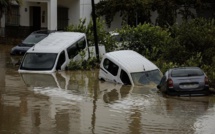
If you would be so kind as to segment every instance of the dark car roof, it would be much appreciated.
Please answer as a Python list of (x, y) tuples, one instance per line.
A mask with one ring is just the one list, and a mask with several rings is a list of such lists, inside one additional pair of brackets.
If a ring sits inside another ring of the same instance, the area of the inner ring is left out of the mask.
[(53, 32), (55, 32), (55, 30), (40, 30), (32, 32), (32, 34), (49, 34)]
[(13, 55), (17, 55), (15, 54), (22, 55), (31, 47), (35, 44), (42, 40), (46, 37), (51, 33), (55, 32), (57, 30), (37, 30), (39, 31), (35, 31), (30, 34), (18, 45), (12, 48), (10, 54)]

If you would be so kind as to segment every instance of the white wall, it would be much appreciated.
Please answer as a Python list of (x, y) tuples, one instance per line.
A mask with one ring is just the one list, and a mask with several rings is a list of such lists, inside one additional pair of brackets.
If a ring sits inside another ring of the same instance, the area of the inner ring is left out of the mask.
[[(48, 26), (47, 27), (48, 21), (47, 12), (48, 14), (47, 7), (47, 3), (41, 3), (41, 27), (43, 28), (47, 28)], [(43, 11), (44, 13), (44, 18), (45, 16), (44, 21), (43, 23), (42, 21)]]
[(43, 10), (44, 10), (46, 14), (44, 15), (46, 15), (45, 18), (46, 18), (45, 23), (41, 23), (41, 27), (47, 27), (47, 3), (43, 2), (38, 3), (36, 2), (29, 2), (23, 1), (22, 5), (20, 7), (20, 26), (30, 26), (30, 7), (33, 6), (37, 6), (41, 7), (41, 14)]
[(73, 1), (73, 3), (71, 3), (71, 5), (69, 9), (69, 24), (74, 24), (75, 25), (79, 24), (80, 14), (80, 1)]
[[(91, 4), (91, 0), (58, 0), (58, 6), (68, 8), (68, 13), (69, 25), (71, 24), (78, 25), (80, 19), (85, 19), (86, 17), (86, 24), (87, 22), (88, 24), (91, 19), (92, 8)], [(40, 6), (41, 8), (41, 27), (43, 28), (47, 28), (48, 23), (47, 10), (47, 1), (37, 0), (26, 0), (28, 1), (23, 1), (22, 5), (20, 7), (20, 26), (31, 26), (31, 21), (30, 7), (33, 6)], [(121, 27), (121, 19), (118, 14), (114, 18), (114, 20), (111, 25), (111, 29), (107, 28), (108, 31), (111, 31), (117, 28)], [(46, 21), (42, 22), (42, 18), (43, 10), (45, 13), (45, 20)], [(94, 0), (95, 4), (99, 2), (101, 0)], [(41, 1), (39, 2), (32, 2), (34, 1)]]
[(86, 23), (90, 23), (89, 22), (91, 18), (92, 8), (91, 4), (91, 0), (80, 0), (80, 18), (86, 18)]
[(69, 25), (70, 24), (75, 24), (75, 25), (79, 23), (80, 13), (80, 1), (78, 0), (58, 0), (58, 6), (65, 7), (69, 9), (68, 12)]
[[(91, 17), (92, 9), (91, 0), (80, 0), (80, 18), (86, 18), (86, 23), (89, 23), (90, 19), (91, 21), (92, 15)], [(119, 15), (118, 13), (114, 18), (113, 23), (112, 21), (111, 26), (110, 28), (106, 27), (107, 31), (111, 31), (116, 29), (117, 28), (121, 28), (121, 20), (122, 20), (120, 16)], [(96, 4), (101, 0), (94, 0), (94, 4)]]

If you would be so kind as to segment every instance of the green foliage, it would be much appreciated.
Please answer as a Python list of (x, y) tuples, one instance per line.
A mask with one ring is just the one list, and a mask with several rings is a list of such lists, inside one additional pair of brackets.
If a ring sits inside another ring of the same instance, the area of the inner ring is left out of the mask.
[(150, 11), (152, 3), (152, 1), (150, 0), (102, 0), (104, 1), (100, 1), (97, 5), (96, 3), (96, 12), (97, 16), (104, 16), (106, 21), (106, 23), (110, 28), (111, 23), (113, 20), (114, 17), (118, 12), (122, 18), (122, 24), (127, 24), (135, 26), (138, 24), (146, 22), (150, 22)]
[(199, 11), (204, 7), (214, 12), (213, 8), (214, 8), (212, 3), (212, 7), (208, 6), (206, 7), (210, 1), (190, 0), (103, 0), (96, 4), (96, 12), (97, 16), (104, 16), (107, 25), (110, 27), (113, 20), (116, 14), (118, 13), (122, 19), (122, 25), (126, 25), (135, 26), (139, 24), (148, 23), (150, 23), (151, 11), (155, 11), (158, 13), (158, 17), (156, 19), (156, 25), (158, 25), (162, 27), (167, 27), (171, 26), (176, 22), (176, 18), (182, 16), (182, 20), (186, 21), (195, 17), (191, 9), (195, 9)]
[[(215, 87), (215, 58), (214, 54), (215, 50), (215, 37), (214, 39), (215, 31), (215, 24), (214, 20), (195, 19), (188, 22), (184, 21), (181, 25), (174, 25), (166, 29), (148, 24), (144, 24), (134, 27), (126, 25), (122, 29), (115, 31), (119, 33), (122, 39), (122, 49), (130, 49), (136, 51), (149, 59), (155, 63), (161, 70), (163, 72), (170, 68), (176, 67), (189, 66), (197, 66), (201, 68), (205, 71), (209, 78), (211, 86)], [(88, 69), (95, 68), (99, 66), (96, 62), (96, 58), (92, 58), (87, 61), (83, 61), (78, 63), (71, 62), (69, 69)], [(109, 33), (97, 33), (106, 37), (104, 38), (100, 38), (100, 42), (102, 42), (109, 47), (108, 51), (112, 51), (116, 48), (116, 43), (111, 37)], [(78, 28), (86, 30), (81, 27)]]
[(209, 79), (209, 83), (210, 87), (211, 87), (215, 88), (215, 67), (213, 64), (212, 66), (208, 65), (202, 65), (202, 69), (204, 70), (207, 75)]
[[(7, 12), (6, 11), (10, 14), (11, 14), (11, 6), (14, 1), (18, 3), (18, 4), (22, 4), (22, 0), (0, 0), (0, 20), (2, 17), (3, 13)], [(0, 23), (1, 25), (1, 20)]]
[(197, 53), (195, 56), (191, 56), (188, 60), (185, 61), (184, 65), (187, 66), (196, 66), (200, 67), (202, 64), (202, 58), (201, 53)]
[(85, 55), (85, 53), (86, 52), (82, 51), (79, 53), (81, 57), (81, 60), (77, 61), (78, 60), (70, 61), (70, 62), (68, 66), (68, 69), (71, 70), (88, 70), (98, 68), (99, 66), (97, 62), (97, 61), (96, 57), (91, 57), (87, 60), (84, 59)]
[(68, 64), (68, 69), (71, 70), (88, 70), (97, 69), (99, 66), (98, 62), (97, 64), (97, 60), (94, 56), (93, 58), (90, 58), (86, 61), (71, 61), (69, 65)]
[[(209, 64), (213, 61), (211, 61), (211, 57), (213, 57), (215, 49), (215, 37), (214, 39), (215, 31), (215, 25), (214, 20), (196, 19), (195, 19), (188, 22), (185, 22), (180, 25), (175, 25), (171, 27), (171, 36), (175, 39), (176, 45), (177, 46), (171, 46), (166, 49), (166, 60), (172, 60), (181, 64), (190, 59), (190, 57), (195, 57), (197, 53), (201, 53), (202, 59), (202, 64)], [(174, 54), (174, 59), (170, 56)]]
[(151, 60), (155, 61), (158, 57), (159, 58), (167, 46), (172, 45), (173, 41), (171, 37), (170, 38), (170, 34), (167, 29), (162, 29), (162, 28), (158, 26), (154, 26), (149, 24), (144, 24), (142, 25), (138, 25), (137, 27), (133, 27), (127, 26), (123, 27), (119, 32), (122, 37), (123, 41), (123, 45), (124, 49), (131, 49), (138, 52), (143, 55), (144, 55)]
[[(86, 19), (80, 19), (78, 25), (73, 25), (73, 24), (68, 26), (66, 30), (68, 31), (75, 32), (79, 32), (86, 33), (87, 38), (88, 40), (89, 46), (93, 46), (94, 44), (94, 39), (93, 24), (92, 19), (87, 25), (86, 23)], [(103, 43), (104, 39), (107, 34), (106, 30), (104, 28), (104, 22), (102, 21), (98, 18), (96, 21), (97, 29), (98, 42), (101, 43)]]
[(170, 26), (174, 24), (176, 20), (177, 14), (176, 10), (178, 9), (178, 5), (177, 5), (175, 0), (154, 0), (153, 6), (153, 10), (158, 12), (158, 17), (156, 19), (156, 25), (158, 25), (163, 27)]
[(69, 31), (76, 32), (80, 32), (88, 34), (89, 31), (88, 30), (86, 24), (86, 19), (81, 19), (80, 18), (79, 23), (78, 25), (73, 25), (73, 24), (68, 26), (66, 30)]
[[(110, 34), (105, 30), (104, 21), (102, 21), (98, 18), (96, 22), (97, 26), (97, 30), (98, 42), (99, 45), (104, 45), (106, 49), (106, 51), (110, 51), (114, 50), (114, 49), (116, 46), (115, 40), (112, 39)], [(80, 19), (78, 25), (69, 25), (66, 30), (69, 31), (75, 32), (79, 32), (86, 33), (87, 38), (88, 42), (89, 47), (90, 46), (94, 46), (95, 42), (94, 44), (94, 39), (93, 24), (92, 20), (90, 21), (88, 25), (86, 25), (86, 19)]]
[(171, 62), (166, 62), (160, 59), (159, 58), (156, 62), (155, 60), (155, 64), (160, 68), (161, 72), (165, 73), (168, 69), (178, 67), (178, 64)]

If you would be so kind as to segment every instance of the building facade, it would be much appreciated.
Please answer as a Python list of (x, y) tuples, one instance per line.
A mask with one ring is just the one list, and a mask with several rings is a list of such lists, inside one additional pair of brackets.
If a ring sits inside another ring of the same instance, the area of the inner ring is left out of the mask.
[[(92, 7), (91, 4), (91, 0), (23, 0), (21, 5), (16, 4), (18, 3), (13, 3), (12, 7), (12, 11), (10, 15), (4, 14), (1, 20), (1, 29), (0, 31), (1, 35), (7, 34), (5, 35), (12, 34), (12, 33), (16, 34), (16, 31), (20, 31), (22, 28), (22, 30), (27, 32), (29, 31), (33, 31), (41, 29), (56, 30), (61, 30), (71, 24), (75, 25), (79, 23), (79, 20), (85, 18), (87, 22), (89, 22), (91, 18)], [(95, 4), (99, 2), (99, 0), (95, 0)]]

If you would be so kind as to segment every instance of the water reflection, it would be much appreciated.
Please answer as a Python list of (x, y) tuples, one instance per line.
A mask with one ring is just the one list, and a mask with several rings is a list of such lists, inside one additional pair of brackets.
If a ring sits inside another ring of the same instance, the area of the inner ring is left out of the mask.
[[(102, 97), (105, 103), (108, 103), (108, 105), (114, 112), (125, 113), (126, 118), (129, 123), (129, 128), (128, 132), (133, 133), (191, 133), (195, 133), (199, 128), (196, 122), (196, 120), (207, 112), (210, 105), (210, 99), (214, 97), (205, 96), (191, 97), (164, 97), (156, 91), (158, 90), (147, 86), (144, 90), (144, 87), (134, 87), (115, 85), (110, 86), (110, 83), (104, 83), (101, 87), (103, 86), (105, 90), (103, 92)], [(211, 130), (207, 130), (203, 132), (212, 132)]]
[[(53, 133), (63, 132), (64, 133), (129, 133), (133, 134), (150, 133), (194, 133), (198, 130), (200, 126), (195, 124), (197, 124), (196, 119), (201, 118), (207, 112), (209, 107), (213, 107), (208, 97), (164, 97), (151, 85), (143, 87), (139, 87), (125, 86), (117, 84), (99, 81), (96, 79), (97, 71), (93, 72), (88, 71), (78, 72), (61, 72), (50, 74), (19, 74), (26, 86), (28, 91), (33, 92), (32, 97), (21, 96), (19, 99), (21, 100), (20, 105), (20, 111), (22, 111), (22, 115), (27, 116), (31, 110), (32, 117), (31, 118), (34, 133), (44, 132), (43, 128), (51, 129)], [(45, 125), (51, 123), (54, 129)]]
[(195, 124), (194, 122), (195, 134), (202, 134), (204, 133), (213, 134), (215, 130), (214, 126), (215, 114), (215, 107), (214, 107), (215, 98), (210, 98), (209, 102), (214, 102), (212, 103), (208, 103), (214, 105), (212, 106), (210, 106), (204, 115), (203, 113), (202, 116), (200, 116), (197, 118)]
[(46, 74), (26, 73), (22, 73), (20, 74), (23, 80), (27, 87), (32, 88), (32, 90), (36, 90), (36, 88), (41, 88), (46, 89), (50, 88), (51, 89), (55, 88), (60, 89), (66, 91), (70, 89), (78, 89), (78, 83), (76, 82), (71, 83), (70, 78), (70, 76), (64, 72), (61, 72), (57, 73)]

